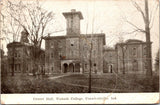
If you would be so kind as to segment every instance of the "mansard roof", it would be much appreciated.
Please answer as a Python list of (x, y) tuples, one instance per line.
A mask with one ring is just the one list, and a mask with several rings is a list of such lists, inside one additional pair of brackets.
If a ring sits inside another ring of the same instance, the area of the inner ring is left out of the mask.
[(149, 42), (145, 42), (141, 40), (135, 39), (129, 39), (124, 42), (118, 43), (114, 46), (121, 45), (119, 44), (123, 45), (121, 44), (126, 45), (139, 44), (152, 44), (152, 42), (148, 43)]
[(129, 39), (124, 42), (126, 43), (144, 43), (144, 41), (135, 39)]

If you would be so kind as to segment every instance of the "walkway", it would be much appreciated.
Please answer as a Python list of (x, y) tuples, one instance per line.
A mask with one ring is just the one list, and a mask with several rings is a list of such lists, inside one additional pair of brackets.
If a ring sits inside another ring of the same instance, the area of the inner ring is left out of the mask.
[(56, 79), (67, 76), (71, 75), (72, 74), (67, 74), (69, 73), (63, 75), (50, 77), (48, 78), (53, 80)]

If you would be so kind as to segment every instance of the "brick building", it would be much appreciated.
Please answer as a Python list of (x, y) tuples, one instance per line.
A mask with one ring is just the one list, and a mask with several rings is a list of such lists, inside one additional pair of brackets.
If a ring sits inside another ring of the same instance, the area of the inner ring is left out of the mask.
[[(147, 54), (146, 52), (147, 44), (152, 44), (150, 43), (144, 42), (140, 40), (128, 39), (130, 40), (128, 40), (124, 43), (117, 43), (116, 45), (117, 55), (118, 59), (117, 57), (118, 63), (117, 61), (118, 68), (118, 72), (121, 73), (123, 72), (123, 68), (122, 65), (123, 65), (122, 63), (124, 59), (125, 68), (125, 73), (138, 73), (145, 74), (147, 69), (147, 61), (148, 59), (146, 55)], [(125, 50), (123, 51), (122, 52), (122, 47)], [(124, 58), (122, 56), (124, 52)]]
[(66, 19), (67, 25), (67, 34), (62, 36), (49, 36), (44, 38), (45, 40), (45, 64), (46, 72), (49, 73), (57, 73), (76, 72), (85, 72), (83, 73), (89, 72), (90, 62), (89, 64), (90, 56), (91, 40), (93, 46), (91, 59), (92, 61), (92, 72), (97, 73), (103, 73), (103, 47), (105, 44), (105, 34), (87, 34), (81, 34), (80, 31), (80, 20), (83, 19), (81, 12), (75, 10), (71, 10), (71, 12), (67, 12), (63, 13), (63, 15)]
[[(146, 74), (147, 67), (146, 62), (148, 59), (146, 57), (146, 50), (147, 44), (151, 44), (152, 43), (147, 43), (140, 40), (130, 39), (123, 43), (118, 43), (115, 45), (115, 49), (104, 49), (104, 72), (110, 72), (111, 74), (111, 70), (116, 72), (119, 73), (133, 73)], [(124, 68), (123, 66), (124, 64)]]
[[(90, 69), (90, 59), (91, 61), (91, 68), (92, 68), (91, 72), (94, 73), (138, 73), (145, 74), (147, 66), (146, 63), (147, 60), (146, 55), (146, 49), (147, 45), (152, 43), (147, 43), (140, 40), (129, 39), (125, 42), (121, 43), (117, 43), (114, 48), (105, 47), (105, 34), (102, 33), (98, 34), (80, 34), (80, 21), (83, 17), (81, 12), (75, 10), (71, 10), (71, 12), (66, 12), (62, 14), (66, 19), (67, 27), (67, 31), (66, 35), (58, 36), (48, 36), (44, 37), (45, 43), (45, 50), (40, 50), (40, 56), (38, 61), (36, 61), (38, 64), (38, 71), (48, 74), (57, 73), (65, 73), (69, 72), (76, 73), (88, 73)], [(7, 45), (8, 51), (8, 69), (11, 73), (14, 67), (14, 72), (29, 73), (33, 73), (33, 57), (30, 55), (32, 51), (33, 46), (25, 43), (19, 42), (14, 42)], [(26, 33), (22, 32), (21, 40), (28, 42)], [(92, 45), (92, 50), (90, 49)]]
[[(117, 43), (114, 48), (105, 48), (105, 34), (101, 33), (102, 34), (81, 34), (80, 31), (80, 20), (84, 18), (83, 17), (81, 12), (75, 10), (71, 10), (71, 12), (67, 12), (63, 13), (63, 15), (66, 19), (67, 27), (67, 31), (66, 35), (60, 36), (48, 36), (44, 38), (45, 40), (45, 67), (46, 73), (57, 73), (76, 72), (80, 72), (85, 73), (89, 72), (90, 66), (90, 53), (91, 55), (91, 59), (92, 63), (91, 65), (92, 69), (92, 73), (139, 73), (143, 74), (146, 73), (146, 67), (147, 69), (146, 60), (147, 62), (146, 53), (146, 46), (148, 43), (138, 40), (130, 39), (123, 43)], [(90, 52), (91, 46), (91, 40), (93, 47), (92, 52)], [(124, 63), (124, 68), (123, 66)]]
[[(25, 43), (17, 42), (11, 42), (13, 43), (9, 43), (7, 46), (8, 50), (8, 72), (12, 72), (13, 69), (14, 71), (14, 73), (32, 73), (33, 67), (33, 60), (31, 55), (32, 51), (32, 47), (34, 47), (30, 45)], [(39, 67), (40, 69), (38, 70), (44, 70), (44, 50), (41, 50), (41, 57), (39, 59)]]
[(113, 72), (117, 73), (117, 61), (118, 63), (117, 56), (117, 51), (113, 48), (104, 47), (104, 61), (103, 65), (104, 63), (103, 68), (103, 72), (106, 73), (113, 73)]

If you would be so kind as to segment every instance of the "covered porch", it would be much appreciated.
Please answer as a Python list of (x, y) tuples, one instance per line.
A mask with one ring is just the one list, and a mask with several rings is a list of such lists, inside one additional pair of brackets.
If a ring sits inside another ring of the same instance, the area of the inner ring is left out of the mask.
[(82, 71), (81, 62), (78, 60), (62, 60), (61, 63), (61, 73), (69, 73), (67, 72), (74, 73), (82, 73)]

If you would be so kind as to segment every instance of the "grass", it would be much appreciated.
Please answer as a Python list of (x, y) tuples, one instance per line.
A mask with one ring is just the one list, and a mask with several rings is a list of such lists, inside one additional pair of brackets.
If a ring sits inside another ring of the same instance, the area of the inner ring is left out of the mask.
[[(59, 76), (62, 74), (55, 74), (50, 76), (45, 76), (41, 78), (37, 78), (32, 76), (23, 75), (9, 76), (2, 77), (1, 88), (2, 95), (4, 93), (87, 93), (88, 91), (88, 75), (86, 74), (71, 74), (71, 75), (55, 79), (50, 79), (47, 77)], [(94, 93), (119, 92), (124, 92), (122, 93), (129, 92), (158, 92), (159, 90), (159, 80), (158, 76), (154, 76), (151, 78), (147, 78), (143, 75), (127, 75), (129, 74), (123, 75), (117, 75), (109, 74), (97, 75), (93, 74), (92, 77), (92, 92)]]
[[(113, 74), (106, 74), (102, 75), (92, 75), (92, 87), (100, 88), (99, 89), (99, 91), (106, 92), (108, 91), (106, 90), (110, 90), (110, 92), (158, 92), (159, 90), (159, 80), (158, 76), (153, 76), (153, 77), (148, 79), (145, 75), (127, 75), (129, 74), (124, 75), (120, 75), (120, 74), (117, 76)], [(71, 75), (66, 77), (60, 78), (56, 81), (63, 83), (68, 84), (75, 84), (84, 85), (88, 86), (88, 75), (82, 75), (79, 74), (75, 75)]]
[(24, 75), (22, 76), (18, 75), (17, 77), (17, 75), (13, 77), (9, 76), (5, 77), (2, 78), (1, 87), (1, 91), (2, 95), (4, 93), (68, 93), (75, 92), (79, 93), (80, 92), (87, 92), (87, 89), (82, 87), (76, 87), (76, 88), (71, 86), (60, 83), (58, 83), (55, 81), (48, 79), (48, 77), (47, 76), (43, 78), (39, 79), (40, 78), (36, 78), (32, 76), (28, 76)]

